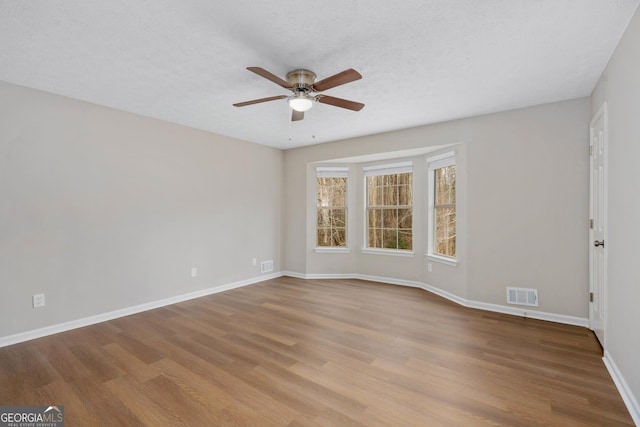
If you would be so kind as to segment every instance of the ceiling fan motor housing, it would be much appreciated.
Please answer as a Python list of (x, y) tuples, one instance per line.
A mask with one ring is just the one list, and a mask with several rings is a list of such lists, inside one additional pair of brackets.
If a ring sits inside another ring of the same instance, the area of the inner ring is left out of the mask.
[(316, 79), (316, 74), (310, 70), (302, 69), (291, 71), (286, 75), (286, 80), (293, 85), (294, 92), (300, 92), (307, 93), (312, 91), (312, 86)]

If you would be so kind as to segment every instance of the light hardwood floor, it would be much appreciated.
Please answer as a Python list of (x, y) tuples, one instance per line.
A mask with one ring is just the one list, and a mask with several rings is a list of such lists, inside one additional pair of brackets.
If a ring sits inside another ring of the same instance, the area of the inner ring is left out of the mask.
[(0, 405), (64, 405), (67, 426), (175, 425), (202, 426), (244, 425), (249, 426), (468, 426), (481, 425), (529, 426), (634, 425), (601, 359), (601, 350), (592, 333), (587, 329), (464, 308), (422, 290), (355, 280), (302, 280), (285, 277), (0, 349)]

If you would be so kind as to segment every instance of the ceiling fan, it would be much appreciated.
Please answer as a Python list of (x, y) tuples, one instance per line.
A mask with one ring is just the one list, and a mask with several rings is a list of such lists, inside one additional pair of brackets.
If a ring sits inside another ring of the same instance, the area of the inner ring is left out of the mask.
[(361, 79), (361, 75), (353, 69), (348, 69), (339, 73), (316, 82), (316, 73), (302, 68), (288, 72), (285, 80), (260, 67), (247, 67), (247, 69), (291, 91), (293, 95), (280, 95), (233, 104), (235, 107), (239, 107), (287, 98), (288, 103), (292, 110), (292, 121), (303, 120), (305, 111), (311, 108), (315, 102), (331, 105), (359, 112), (365, 104), (348, 100), (325, 95), (320, 93), (331, 88)]

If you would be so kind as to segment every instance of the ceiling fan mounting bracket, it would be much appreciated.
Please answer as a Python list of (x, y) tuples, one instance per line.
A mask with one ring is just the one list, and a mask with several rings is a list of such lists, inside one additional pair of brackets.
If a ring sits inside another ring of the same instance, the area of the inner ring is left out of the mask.
[(312, 88), (312, 86), (316, 79), (316, 74), (310, 70), (302, 69), (298, 69), (289, 72), (286, 76), (286, 80), (293, 85), (295, 89), (299, 90), (310, 91)]

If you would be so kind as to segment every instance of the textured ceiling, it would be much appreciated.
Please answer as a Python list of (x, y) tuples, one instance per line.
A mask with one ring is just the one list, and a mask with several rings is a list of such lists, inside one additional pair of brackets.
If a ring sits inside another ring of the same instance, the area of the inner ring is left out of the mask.
[[(347, 0), (212, 1), (208, 0), (0, 0), (0, 80), (1, 80), (278, 148), (301, 146), (589, 95), (640, 0), (413, 0), (409, 1)], [(288, 71), (298, 68), (312, 69), (321, 79), (351, 67), (362, 73), (364, 79), (328, 90), (326, 94), (367, 104), (360, 113), (317, 103), (302, 122), (291, 123), (286, 99), (236, 109), (232, 103), (276, 95), (284, 95), (290, 92), (244, 69), (248, 66), (260, 66), (283, 78)]]

